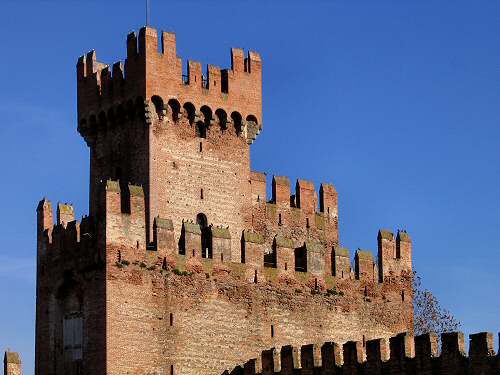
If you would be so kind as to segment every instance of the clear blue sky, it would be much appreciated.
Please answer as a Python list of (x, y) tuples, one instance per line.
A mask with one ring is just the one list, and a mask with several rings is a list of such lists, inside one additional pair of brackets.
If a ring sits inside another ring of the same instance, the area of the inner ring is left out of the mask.
[[(353, 250), (358, 247), (375, 250), (378, 228), (407, 228), (414, 240), (414, 265), (426, 284), (463, 323), (464, 332), (499, 330), (500, 240), (500, 1), (325, 0), (321, 1), (223, 1), (153, 0), (153, 26), (177, 33), (179, 56), (222, 66), (230, 66), (229, 47), (251, 48), (262, 53), (264, 64), (264, 130), (252, 147), (252, 163), (254, 170), (314, 180), (317, 185), (322, 181), (333, 182), (339, 191), (341, 243)], [(0, 351), (7, 347), (22, 353), (27, 375), (33, 372), (35, 293), (35, 207), (41, 196), (74, 203), (79, 216), (87, 212), (88, 178), (88, 149), (76, 131), (76, 91), (75, 66), (78, 56), (94, 48), (100, 60), (111, 63), (124, 58), (126, 33), (144, 25), (144, 1), (3, 1), (1, 6), (0, 99), (0, 141), (2, 214), (0, 218)]]

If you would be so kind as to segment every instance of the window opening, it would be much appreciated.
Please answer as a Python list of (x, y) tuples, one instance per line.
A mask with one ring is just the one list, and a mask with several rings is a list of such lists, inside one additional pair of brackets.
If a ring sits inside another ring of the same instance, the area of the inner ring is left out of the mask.
[(82, 331), (83, 321), (81, 311), (76, 313), (66, 314), (64, 318), (63, 325), (63, 341), (65, 356), (68, 360), (72, 361), (81, 360), (82, 358)]

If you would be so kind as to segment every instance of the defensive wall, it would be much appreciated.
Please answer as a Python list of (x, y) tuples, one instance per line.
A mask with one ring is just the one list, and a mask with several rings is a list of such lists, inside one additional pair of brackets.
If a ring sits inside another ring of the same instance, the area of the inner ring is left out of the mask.
[(365, 342), (348, 342), (341, 344), (330, 342), (322, 344), (312, 344), (299, 347), (285, 346), (278, 349), (274, 348), (262, 352), (261, 356), (231, 370), (224, 371), (223, 375), (271, 375), (275, 374), (286, 375), (311, 375), (315, 374), (328, 375), (407, 375), (447, 374), (460, 375), (491, 375), (500, 373), (500, 356), (495, 354), (492, 333), (482, 333), (470, 335), (469, 352), (467, 357), (463, 333), (446, 333), (441, 335), (441, 349), (437, 335), (429, 334), (414, 337), (403, 333), (388, 340), (384, 339), (369, 340)]
[(107, 65), (97, 60), (94, 50), (77, 60), (78, 100), (78, 130), (90, 148), (90, 180), (89, 215), (76, 222), (72, 205), (58, 203), (55, 220), (51, 202), (45, 199), (38, 206), (38, 250), (36, 374), (154, 374), (211, 375), (259, 355), (263, 348), (331, 341), (341, 342), (386, 338), (413, 329), (411, 240), (407, 232), (378, 231), (378, 256), (360, 249), (352, 253), (341, 246), (338, 233), (338, 197), (334, 185), (322, 183), (317, 191), (311, 181), (297, 180), (293, 189), (287, 176), (273, 176), (271, 197), (267, 197), (267, 175), (251, 170), (250, 147), (262, 128), (262, 62), (259, 54), (238, 49), (231, 50), (231, 69), (222, 69), (209, 65), (204, 73), (200, 63), (188, 61), (185, 73), (177, 53), (175, 35), (144, 28), (128, 37), (126, 62)]
[[(404, 333), (387, 339), (376, 339), (363, 342), (351, 341), (341, 344), (330, 342), (297, 346), (287, 345), (262, 351), (261, 355), (229, 370), (224, 371), (221, 375), (311, 375), (315, 374), (328, 375), (425, 375), (430, 374), (479, 375), (495, 375), (500, 373), (500, 352), (494, 353), (493, 334), (485, 332), (470, 335), (468, 356), (465, 347), (465, 336), (461, 332), (442, 334), (440, 340), (433, 334), (427, 334), (415, 337)], [(18, 353), (6, 352), (4, 358), (4, 375), (22, 375), (21, 359)]]
[[(155, 373), (170, 369), (181, 374), (211, 374), (255, 356), (265, 347), (291, 344), (302, 345), (312, 340), (341, 342), (386, 337), (412, 329), (411, 240), (405, 232), (392, 233), (383, 229), (378, 234), (379, 262), (369, 251), (357, 250), (353, 259), (347, 248), (327, 247), (326, 242), (312, 237), (302, 242), (281, 232), (262, 234), (251, 228), (243, 231), (237, 241), (232, 242), (228, 226), (214, 225), (204, 229), (187, 219), (178, 227), (168, 218), (155, 218), (153, 242), (146, 242), (145, 201), (143, 187), (128, 185), (128, 211), (123, 211), (122, 189), (117, 181), (102, 182), (100, 200), (102, 215), (96, 218), (84, 217), (80, 223), (74, 220), (74, 209), (68, 204), (58, 204), (55, 224), (51, 203), (45, 199), (40, 202), (38, 212), (42, 241), (39, 263), (43, 299), (39, 307), (47, 312), (46, 319), (41, 319), (41, 329), (46, 329), (49, 336), (50, 327), (69, 310), (85, 311), (83, 325), (91, 339), (82, 363), (69, 365), (99, 369), (99, 361), (106, 362), (107, 374), (133, 372), (142, 369)], [(203, 232), (208, 233), (209, 246), (203, 254)], [(135, 354), (138, 347), (149, 355), (138, 358)], [(54, 362), (47, 355), (47, 366)], [(307, 201), (302, 191), (301, 204)], [(236, 250), (230, 247), (235, 243), (239, 245)], [(385, 273), (382, 279), (379, 264)], [(77, 370), (64, 368), (67, 373)]]

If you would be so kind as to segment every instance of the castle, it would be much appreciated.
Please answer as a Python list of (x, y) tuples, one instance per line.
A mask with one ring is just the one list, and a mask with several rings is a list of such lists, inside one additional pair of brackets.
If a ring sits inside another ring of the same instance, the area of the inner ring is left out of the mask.
[[(272, 177), (272, 197), (267, 197), (267, 174), (251, 171), (249, 150), (263, 128), (262, 103), (262, 60), (258, 53), (232, 49), (230, 70), (210, 65), (204, 70), (199, 62), (188, 61), (186, 76), (177, 53), (175, 34), (148, 28), (127, 35), (127, 61), (108, 65), (98, 61), (94, 51), (80, 58), (77, 64), (78, 96), (78, 130), (90, 149), (90, 182), (89, 215), (76, 222), (73, 206), (43, 199), (37, 206), (37, 241), (36, 374), (125, 374), (214, 375), (235, 367), (234, 373), (291, 373), (312, 374), (312, 368), (330, 364), (341, 366), (338, 344), (320, 346), (309, 343), (344, 343), (343, 363), (364, 362), (363, 348), (372, 348), (392, 336), (391, 344), (409, 351), (404, 332), (413, 332), (412, 276), (412, 242), (407, 232), (380, 230), (377, 237), (378, 255), (359, 249), (353, 254), (339, 244), (337, 192), (332, 184), (322, 183), (317, 192), (312, 181), (297, 180), (293, 195), (289, 178), (281, 176)], [(20, 369), (20, 359), (10, 352), (4, 362)], [(379, 361), (385, 359), (373, 349)]]

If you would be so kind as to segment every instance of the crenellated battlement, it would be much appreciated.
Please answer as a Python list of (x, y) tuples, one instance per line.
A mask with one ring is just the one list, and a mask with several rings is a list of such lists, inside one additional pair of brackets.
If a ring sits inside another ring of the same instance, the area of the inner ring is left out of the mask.
[(406, 272), (411, 272), (412, 266), (412, 240), (406, 231), (398, 230), (396, 238), (393, 233), (387, 230), (381, 229), (378, 234), (378, 249), (379, 277), (381, 282), (396, 275)]
[[(100, 211), (96, 221), (90, 217), (83, 217), (81, 223), (74, 220), (74, 209), (71, 205), (59, 203), (57, 207), (57, 220), (54, 224), (51, 202), (45, 199), (38, 204), (39, 229), (43, 234), (44, 247), (42, 252), (53, 256), (63, 251), (88, 247), (100, 235), (104, 235), (109, 246), (132, 260), (142, 261), (156, 252), (159, 259), (166, 257), (184, 257), (188, 259), (204, 259), (218, 263), (243, 263), (249, 280), (260, 279), (267, 269), (274, 269), (280, 274), (299, 279), (315, 280), (316, 285), (327, 279), (342, 280), (357, 280), (362, 283), (375, 284), (391, 279), (411, 276), (411, 239), (406, 232), (399, 231), (396, 237), (386, 229), (378, 232), (378, 259), (369, 251), (359, 249), (351, 256), (349, 250), (341, 247), (336, 243), (332, 245), (327, 241), (328, 235), (312, 231), (303, 238), (294, 237), (283, 222), (276, 227), (270, 226), (264, 233), (255, 228), (243, 230), (235, 242), (229, 226), (218, 224), (204, 225), (186, 218), (178, 226), (169, 218), (156, 217), (153, 226), (153, 237), (151, 242), (147, 242), (145, 218), (146, 214), (144, 190), (142, 186), (129, 184), (121, 185), (119, 181), (109, 180), (102, 183)], [(313, 183), (297, 181), (297, 190), (302, 196), (302, 205), (311, 202), (316, 203)], [(331, 196), (337, 199), (333, 186), (322, 184), (329, 187)], [(283, 202), (288, 207), (311, 213), (306, 208), (298, 208)], [(273, 186), (279, 181), (288, 178), (273, 178)], [(322, 226), (320, 231), (327, 231), (329, 226)], [(276, 205), (272, 203), (260, 202), (265, 205)], [(260, 178), (259, 183), (266, 183)], [(328, 197), (323, 193), (322, 198)]]
[[(99, 61), (94, 50), (79, 58), (77, 65), (78, 129), (90, 149), (89, 216), (76, 221), (73, 205), (59, 202), (55, 208), (46, 198), (37, 207), (37, 373), (165, 373), (207, 375), (251, 357), (264, 348), (306, 342), (338, 341), (382, 337), (413, 330), (411, 240), (406, 232), (379, 231), (377, 254), (361, 249), (350, 252), (339, 241), (338, 193), (333, 185), (300, 179), (292, 181), (286, 176), (272, 176), (272, 194), (268, 198), (266, 174), (251, 171), (251, 145), (262, 129), (262, 60), (258, 53), (231, 49), (231, 67), (226, 69), (189, 60), (185, 63), (177, 54), (176, 35), (146, 27), (127, 35), (125, 61), (108, 64)], [(80, 335), (77, 342), (67, 342)]]
[(183, 74), (182, 61), (177, 55), (175, 33), (162, 32), (159, 39), (156, 29), (142, 28), (137, 35), (131, 32), (127, 38), (127, 58), (124, 63), (119, 62), (109, 65), (98, 61), (95, 50), (80, 57), (77, 64), (78, 94), (78, 129), (86, 139), (94, 131), (93, 126), (105, 126), (110, 123), (123, 122), (138, 103), (151, 102), (159, 119), (167, 117), (174, 123), (184, 116), (188, 116), (190, 120), (201, 119), (208, 126), (217, 121), (220, 127), (224, 128), (231, 124), (239, 131), (244, 131), (249, 142), (253, 141), (262, 128), (262, 63), (260, 55), (251, 51), (246, 55), (242, 49), (232, 48), (231, 53), (231, 69), (222, 69), (213, 65), (207, 65), (203, 71), (201, 62), (188, 61), (186, 74)]
[(488, 375), (498, 374), (500, 370), (500, 356), (495, 354), (493, 346), (493, 334), (484, 332), (470, 335), (469, 353), (467, 357), (465, 350), (464, 333), (446, 333), (441, 335), (441, 349), (439, 350), (438, 339), (437, 335), (429, 334), (413, 337), (404, 333), (388, 339), (369, 340), (365, 342), (351, 341), (341, 344), (330, 342), (322, 344), (310, 344), (299, 347), (293, 346), (284, 346), (263, 351), (258, 358), (252, 359), (243, 365), (235, 367), (232, 371), (226, 370), (222, 375), (246, 375), (269, 374), (294, 375), (318, 373), (331, 374), (395, 375), (414, 374), (436, 374), (475, 375), (479, 374)]
[(267, 203), (275, 205), (278, 207), (293, 208), (301, 209), (305, 214), (310, 215), (317, 213), (321, 213), (330, 218), (336, 218), (338, 215), (338, 195), (335, 188), (332, 184), (322, 183), (318, 192), (316, 190), (313, 182), (301, 179), (297, 179), (295, 185), (295, 194), (291, 194), (291, 186), (290, 179), (285, 176), (272, 176), (272, 195), (270, 199), (266, 201), (267, 189), (267, 177), (265, 173), (251, 171), (250, 180), (252, 195), (252, 203)]
[(71, 252), (81, 253), (93, 247), (95, 243), (96, 233), (95, 222), (90, 216), (83, 216), (80, 222), (74, 219), (74, 209), (72, 205), (65, 203), (58, 203), (57, 208), (57, 219), (55, 223), (52, 219), (53, 215), (51, 202), (44, 198), (40, 203), (38, 207), (39, 221), (39, 256), (45, 259), (56, 258), (63, 254), (70, 256)]

